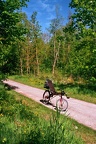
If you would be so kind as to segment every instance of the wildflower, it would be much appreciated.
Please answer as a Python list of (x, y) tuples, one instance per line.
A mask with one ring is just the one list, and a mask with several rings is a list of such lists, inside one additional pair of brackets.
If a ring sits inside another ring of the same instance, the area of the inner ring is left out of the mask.
[(2, 112), (0, 115), (1, 116), (3, 116)]
[(76, 131), (78, 128), (76, 125), (75, 127)]
[(8, 140), (6, 138), (3, 138), (2, 142), (4, 143)]

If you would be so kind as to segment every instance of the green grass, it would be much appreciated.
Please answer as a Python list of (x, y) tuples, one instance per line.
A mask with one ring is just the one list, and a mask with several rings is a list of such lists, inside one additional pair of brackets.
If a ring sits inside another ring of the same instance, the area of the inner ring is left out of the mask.
[(93, 130), (84, 126), (69, 118), (59, 114), (57, 111), (57, 113), (30, 99), (24, 96), (13, 91), (5, 91), (2, 86), (2, 88), (0, 91), (0, 144), (6, 143), (7, 144), (39, 144), (67, 144), (83, 144), (84, 142), (87, 144), (95, 144), (96, 140), (96, 131)]
[[(71, 83), (66, 83), (66, 80), (64, 78), (56, 79), (57, 77), (55, 78), (51, 76), (48, 77), (52, 80), (53, 80), (54, 84), (55, 87), (57, 91), (64, 90), (67, 94), (68, 95), (71, 97), (82, 100), (88, 102), (90, 102), (96, 104), (96, 87), (95, 85), (91, 85), (87, 84), (88, 85), (83, 84)], [(10, 76), (9, 78), (22, 83), (32, 86), (37, 87), (43, 89), (45, 80), (46, 80), (46, 76), (44, 77), (45, 76), (34, 77), (33, 75), (31, 76), (20, 76), (16, 75), (18, 76)]]
[(27, 98), (13, 91), (5, 91), (2, 86), (2, 89), (0, 89), (0, 144), (47, 144), (82, 144), (84, 143), (79, 134), (75, 134), (76, 131), (75, 130), (73, 123), (67, 117), (63, 116), (61, 116), (59, 112), (54, 112), (30, 99)]

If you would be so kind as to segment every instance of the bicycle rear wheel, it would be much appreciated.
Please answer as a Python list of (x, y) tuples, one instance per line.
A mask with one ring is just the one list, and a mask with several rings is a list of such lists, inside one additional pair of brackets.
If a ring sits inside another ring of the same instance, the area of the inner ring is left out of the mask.
[(49, 101), (50, 99), (50, 94), (49, 90), (45, 90), (45, 92), (43, 94), (43, 101), (46, 105)]
[(61, 98), (57, 100), (56, 104), (56, 108), (61, 111), (66, 111), (68, 107), (68, 103), (67, 100), (66, 100), (62, 98)]

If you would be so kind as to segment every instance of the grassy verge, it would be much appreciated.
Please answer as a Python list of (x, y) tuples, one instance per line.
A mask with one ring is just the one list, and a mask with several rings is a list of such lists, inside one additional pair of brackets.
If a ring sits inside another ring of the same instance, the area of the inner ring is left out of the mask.
[(78, 136), (75, 136), (75, 132), (71, 125), (72, 125), (69, 120), (65, 116), (61, 117), (60, 113), (58, 111), (57, 113), (52, 111), (37, 103), (33, 101), (32, 100), (22, 96), (23, 95), (18, 94), (13, 91), (6, 92), (4, 89), (0, 90), (0, 144), (25, 144), (71, 144), (82, 144), (84, 143), (82, 139), (77, 135)]
[[(62, 90), (63, 90), (71, 97), (82, 100), (88, 102), (90, 102), (96, 104), (96, 87), (91, 85), (92, 86), (88, 85), (78, 84), (66, 83), (66, 81), (63, 82), (59, 80), (57, 81), (54, 77), (53, 79), (50, 75), (50, 79), (52, 79), (54, 83), (54, 85), (57, 91)], [(32, 86), (37, 87), (43, 89), (45, 80), (45, 77), (40, 76), (42, 77), (26, 76), (20, 76), (16, 75), (18, 76), (10, 76), (9, 78), (22, 83)]]
[(91, 129), (86, 127), (79, 124), (75, 121), (64, 116), (65, 115), (60, 115), (58, 112), (56, 113), (40, 104), (36, 103), (36, 102), (21, 95), (13, 91), (6, 91), (2, 89), (1, 91), (0, 89), (0, 143), (3, 144), (3, 143), (10, 144), (17, 144), (21, 143), (26, 144), (59, 144), (83, 144), (84, 142), (87, 144), (95, 144), (96, 140), (95, 133), (96, 135), (96, 131), (91, 130)]

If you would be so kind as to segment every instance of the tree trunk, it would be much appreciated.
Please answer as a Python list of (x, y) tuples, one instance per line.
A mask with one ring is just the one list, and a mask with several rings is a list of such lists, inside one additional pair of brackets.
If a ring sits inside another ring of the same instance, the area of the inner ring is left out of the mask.
[(56, 32), (54, 35), (54, 59), (52, 69), (52, 73), (54, 76), (55, 70), (56, 59), (55, 61), (56, 57), (55, 59), (56, 51), (56, 46), (55, 42)]
[(22, 65), (22, 59), (20, 57), (20, 74), (23, 75), (23, 65), (22, 67), (23, 63)]
[(39, 62), (38, 55), (37, 44), (37, 40), (36, 43), (36, 61), (37, 71), (37, 75), (39, 75)]
[[(57, 51), (55, 45), (54, 46), (54, 59), (53, 66), (52, 73), (54, 76), (56, 64), (58, 60), (59, 54), (60, 42), (59, 40), (59, 45)], [(55, 43), (54, 42), (54, 44), (55, 44)]]
[(30, 66), (29, 62), (30, 56), (30, 50), (29, 49), (31, 48), (27, 47), (27, 54), (26, 59), (27, 57), (26, 62), (26, 70), (28, 75), (30, 72)]

